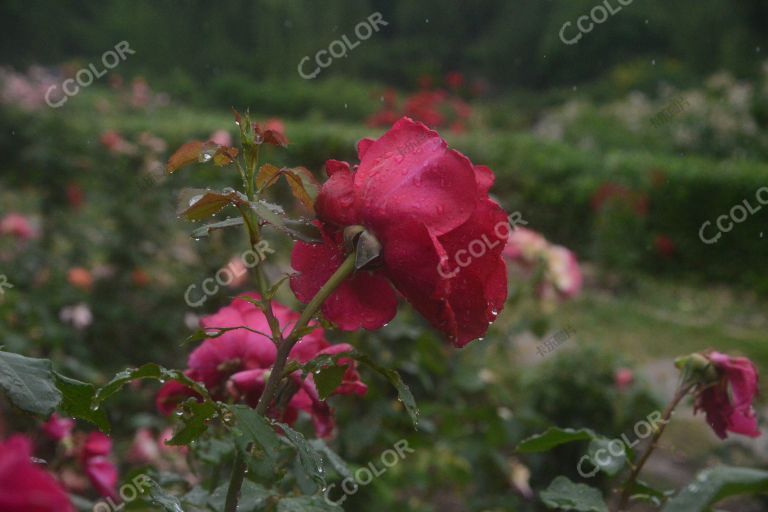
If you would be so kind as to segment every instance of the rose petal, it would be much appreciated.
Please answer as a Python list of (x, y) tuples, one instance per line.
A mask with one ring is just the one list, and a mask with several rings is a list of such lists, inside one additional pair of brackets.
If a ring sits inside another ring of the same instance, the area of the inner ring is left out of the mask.
[(464, 223), (475, 209), (477, 187), (474, 168), (467, 158), (454, 150), (450, 150), (437, 133), (428, 129), (425, 125), (403, 118), (366, 150), (354, 177), (354, 183), (357, 206), (364, 225), (372, 229), (377, 236), (391, 225), (408, 220), (417, 220), (428, 226), (434, 234), (440, 235)]

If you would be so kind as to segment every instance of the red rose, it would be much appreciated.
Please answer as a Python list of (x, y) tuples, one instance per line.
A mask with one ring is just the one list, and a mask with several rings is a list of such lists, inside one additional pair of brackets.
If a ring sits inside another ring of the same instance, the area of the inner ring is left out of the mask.
[(713, 351), (706, 356), (715, 368), (719, 377), (718, 381), (700, 391), (696, 399), (695, 410), (704, 410), (707, 421), (717, 435), (722, 439), (727, 438), (727, 431), (751, 437), (757, 437), (761, 434), (757, 427), (757, 419), (752, 403), (758, 392), (758, 376), (756, 368), (746, 357), (730, 357), (724, 354)]
[(75, 512), (67, 495), (52, 476), (43, 469), (31, 462), (31, 442), (21, 435), (15, 436), (0, 444), (0, 510), (7, 512)]
[[(390, 283), (436, 328), (445, 334), (458, 347), (483, 336), (504, 304), (507, 292), (506, 267), (500, 255), (505, 243), (499, 241), (498, 226), (504, 226), (504, 240), (508, 234), (505, 212), (487, 196), (494, 177), (488, 168), (474, 165), (463, 155), (449, 148), (436, 132), (408, 118), (403, 118), (377, 141), (364, 139), (357, 146), (361, 162), (354, 172), (347, 163), (332, 160), (325, 164), (330, 179), (323, 185), (316, 202), (316, 209), (325, 238), (323, 243), (315, 245), (299, 242), (293, 248), (292, 265), (298, 273), (291, 278), (291, 287), (299, 300), (307, 304), (345, 259), (340, 235), (346, 226), (361, 225), (382, 244), (380, 265), (377, 269), (359, 271), (342, 283), (322, 306), (323, 315), (344, 330), (380, 328), (396, 315), (397, 299)], [(488, 242), (477, 257), (463, 259), (471, 244)], [(462, 255), (460, 267), (446, 273), (446, 264), (457, 265), (457, 255)]]
[[(186, 375), (206, 386), (214, 399), (225, 400), (232, 398), (256, 407), (276, 358), (276, 347), (270, 338), (252, 331), (269, 333), (270, 329), (264, 313), (249, 301), (237, 299), (213, 315), (201, 319), (201, 327), (214, 333), (216, 328), (248, 327), (253, 330), (239, 329), (227, 331), (219, 337), (206, 340), (190, 355)], [(333, 432), (332, 410), (318, 397), (312, 374), (303, 381), (298, 372), (291, 376), (295, 383), (295, 391), (284, 412), (271, 411), (271, 415), (291, 424), (297, 420), (299, 411), (304, 411), (312, 417), (318, 437), (326, 437)], [(347, 344), (330, 345), (325, 338), (323, 330), (318, 327), (305, 335), (291, 350), (289, 359), (303, 364), (322, 354), (332, 355), (349, 351), (353, 348)], [(165, 414), (171, 414), (179, 400), (195, 395), (189, 388), (173, 381), (164, 385), (157, 398), (158, 409)], [(338, 364), (347, 368), (342, 382), (333, 394), (366, 394), (367, 386), (361, 382), (353, 360), (340, 357)], [(291, 328), (299, 318), (299, 314), (273, 301), (273, 311), (285, 335), (289, 335)], [(258, 299), (258, 295), (248, 294), (252, 298)]]

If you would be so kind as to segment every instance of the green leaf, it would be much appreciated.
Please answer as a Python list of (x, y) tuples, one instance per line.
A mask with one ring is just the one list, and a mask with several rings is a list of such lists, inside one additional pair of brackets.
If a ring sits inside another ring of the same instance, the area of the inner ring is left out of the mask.
[(577, 430), (569, 428), (550, 427), (543, 433), (534, 435), (520, 442), (516, 448), (517, 453), (532, 453), (548, 451), (560, 445), (576, 441), (590, 440), (598, 438), (597, 434), (593, 431), (589, 429), (581, 429)]
[(167, 493), (162, 489), (158, 483), (151, 479), (147, 478), (148, 483), (150, 484), (148, 492), (148, 499), (151, 503), (160, 507), (160, 509), (166, 512), (184, 512), (184, 511), (178, 498)]
[(62, 400), (62, 395), (55, 385), (51, 360), (31, 358), (8, 352), (0, 352), (0, 387), (15, 406), (30, 413), (48, 416), (52, 413)]
[(296, 497), (284, 498), (278, 502), (277, 512), (339, 512), (344, 510), (340, 507), (329, 503), (322, 497), (318, 496), (304, 496), (300, 497)]
[(182, 418), (182, 425), (167, 442), (168, 445), (174, 446), (187, 445), (201, 436), (207, 429), (207, 422), (216, 415), (217, 409), (213, 403), (209, 402), (200, 402), (194, 399), (189, 399), (184, 404), (185, 415)]
[(62, 401), (59, 408), (65, 415), (90, 422), (97, 426), (102, 432), (109, 433), (111, 427), (105, 412), (102, 408), (93, 408), (92, 403), (96, 392), (96, 388), (93, 384), (82, 382), (59, 374), (54, 372), (55, 383), (62, 395)]
[(631, 485), (630, 500), (646, 501), (658, 507), (662, 505), (670, 496), (674, 494), (674, 490), (661, 491), (651, 487), (642, 481), (636, 479)]
[(608, 509), (599, 490), (584, 484), (577, 484), (563, 476), (557, 476), (550, 484), (547, 489), (540, 492), (540, 497), (546, 506), (553, 509), (570, 510), (581, 512), (608, 512)]
[(265, 222), (271, 225), (275, 228), (285, 233), (293, 238), (308, 242), (312, 242), (316, 241), (314, 238), (310, 237), (298, 230), (289, 227), (288, 219), (284, 218), (282, 209), (264, 201), (250, 202), (252, 210)]
[(241, 217), (235, 217), (221, 221), (202, 226), (192, 231), (191, 237), (197, 239), (205, 237), (209, 235), (211, 231), (242, 225), (245, 220)]
[(325, 455), (326, 459), (330, 462), (331, 467), (337, 472), (340, 477), (345, 478), (351, 478), (352, 474), (344, 460), (321, 439), (315, 439), (309, 442), (315, 450)]
[(702, 512), (710, 509), (712, 505), (725, 498), (736, 495), (768, 493), (768, 471), (746, 468), (723, 466), (718, 466), (700, 472), (694, 480), (667, 503), (662, 512)]
[(202, 487), (198, 485), (194, 487), (181, 498), (181, 501), (185, 504), (192, 505), (198, 507), (204, 507), (209, 501), (211, 493)]
[[(278, 460), (281, 445), (281, 441), (270, 423), (253, 409), (246, 406), (239, 405), (230, 407), (230, 408), (236, 419), (238, 429), (243, 433), (245, 442), (244, 445), (254, 443), (261, 448), (267, 457), (274, 462)], [(240, 447), (244, 449), (245, 445)]]
[[(249, 480), (245, 480), (242, 485), (240, 498), (237, 509), (238, 512), (255, 512), (261, 509), (274, 494), (274, 492), (260, 485)], [(227, 482), (216, 488), (208, 500), (208, 504), (213, 510), (220, 511), (224, 510), (229, 483)]]
[(368, 366), (375, 371), (385, 377), (396, 390), (398, 394), (398, 399), (405, 407), (410, 417), (415, 428), (418, 428), (418, 418), (419, 412), (413, 395), (409, 388), (403, 381), (399, 373), (394, 370), (381, 367), (368, 356), (357, 351), (350, 351), (349, 355), (358, 361)]
[(298, 454), (300, 463), (306, 474), (318, 483), (321, 487), (325, 487), (325, 480), (323, 474), (323, 464), (322, 457), (306, 439), (301, 433), (282, 423), (276, 422), (276, 424), (284, 433), (286, 437), (296, 449)]
[(94, 397), (94, 404), (98, 405), (122, 389), (123, 386), (135, 380), (150, 379), (162, 381), (175, 380), (191, 388), (205, 399), (211, 401), (206, 389), (199, 383), (191, 379), (179, 370), (170, 370), (153, 363), (149, 363), (139, 368), (130, 368), (116, 374), (112, 380), (99, 389)]
[(327, 399), (341, 384), (347, 368), (346, 366), (333, 365), (322, 369), (313, 374), (315, 383), (321, 400)]
[[(596, 437), (590, 443), (588, 449), (588, 454), (592, 463), (602, 471), (610, 476), (614, 476), (621, 471), (625, 464), (626, 458), (626, 452), (627, 448), (625, 444), (619, 440), (602, 437)], [(609, 449), (610, 442), (617, 442), (621, 443), (622, 449), (622, 454), (618, 456), (614, 456)], [(596, 451), (602, 450), (605, 452), (597, 456)]]

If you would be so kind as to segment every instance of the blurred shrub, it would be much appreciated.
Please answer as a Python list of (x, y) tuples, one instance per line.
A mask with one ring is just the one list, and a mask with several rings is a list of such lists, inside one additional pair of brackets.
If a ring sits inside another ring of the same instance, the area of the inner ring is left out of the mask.
[(229, 74), (215, 78), (207, 90), (215, 102), (221, 105), (250, 105), (255, 113), (293, 117), (319, 116), (329, 119), (361, 120), (372, 114), (380, 106), (379, 98), (373, 96), (372, 91), (376, 90), (375, 85), (339, 78), (333, 78), (308, 80), (290, 79), (257, 82), (243, 75)]

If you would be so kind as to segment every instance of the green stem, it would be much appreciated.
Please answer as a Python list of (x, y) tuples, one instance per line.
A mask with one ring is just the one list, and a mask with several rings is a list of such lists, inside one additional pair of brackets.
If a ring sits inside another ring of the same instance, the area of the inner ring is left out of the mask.
[(650, 456), (658, 445), (658, 441), (664, 432), (674, 410), (680, 402), (690, 391), (693, 385), (689, 384), (680, 387), (662, 414), (660, 425), (654, 434), (649, 444), (630, 474), (623, 488), (618, 508), (619, 512), (624, 511), (628, 505), (633, 485)]
[[(261, 415), (265, 415), (277, 392), (291, 350), (302, 337), (302, 332), (308, 325), (323, 303), (354, 270), (355, 260), (355, 253), (352, 252), (312, 299), (302, 312), (290, 335), (279, 343), (275, 362), (266, 383), (265, 388), (256, 407), (256, 412)], [(236, 512), (240, 491), (244, 478), (246, 467), (245, 455), (237, 449), (226, 501), (225, 512)]]

